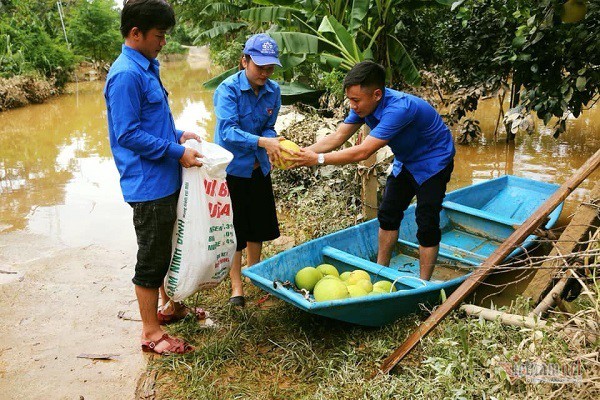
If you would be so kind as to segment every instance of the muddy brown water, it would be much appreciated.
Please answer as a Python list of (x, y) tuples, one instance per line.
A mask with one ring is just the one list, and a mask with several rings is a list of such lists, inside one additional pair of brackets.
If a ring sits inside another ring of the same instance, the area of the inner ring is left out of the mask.
[[(70, 93), (51, 100), (46, 103), (0, 113), (0, 193), (2, 200), (0, 207), (0, 231), (23, 230), (51, 236), (68, 245), (104, 244), (110, 247), (128, 241), (132, 232), (126, 228), (130, 211), (123, 202), (118, 184), (118, 175), (111, 157), (107, 136), (105, 105), (102, 94), (103, 82), (87, 82), (69, 86)], [(506, 174), (511, 174), (551, 182), (562, 183), (600, 147), (600, 108), (596, 107), (576, 119), (569, 119), (567, 132), (556, 140), (538, 123), (535, 134), (521, 134), (517, 136), (514, 147), (506, 146), (503, 133), (496, 142), (492, 136), (497, 116), (497, 100), (483, 101), (475, 116), (480, 122), (484, 132), (483, 145), (457, 146), (456, 166), (449, 186), (450, 190)], [(162, 74), (165, 85), (170, 92), (171, 107), (178, 127), (196, 131), (205, 137), (211, 137), (214, 127), (212, 93), (202, 88), (201, 83), (210, 76), (207, 68), (194, 68), (185, 62), (163, 63)], [(582, 200), (600, 174), (596, 173), (589, 178), (569, 197), (563, 216), (571, 213), (575, 204)]]

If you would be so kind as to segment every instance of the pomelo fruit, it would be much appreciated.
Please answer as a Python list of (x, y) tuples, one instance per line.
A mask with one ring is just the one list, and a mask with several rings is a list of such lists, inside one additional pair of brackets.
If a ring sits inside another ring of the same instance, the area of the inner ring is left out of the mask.
[(392, 282), (385, 280), (380, 280), (382, 281), (375, 282), (373, 285), (373, 290), (377, 289), (376, 288), (381, 290), (385, 292), (392, 292), (396, 291), (396, 289), (392, 284)]
[(347, 280), (349, 277), (351, 273), (350, 271), (346, 271), (340, 274), (340, 279), (343, 281), (347, 281)]
[(587, 10), (587, 5), (585, 0), (568, 0), (562, 7), (562, 12), (561, 19), (563, 23), (575, 23), (580, 21), (585, 18)]
[(348, 281), (349, 284), (356, 284), (359, 280), (364, 279), (371, 281), (370, 275), (365, 271), (363, 270), (356, 270), (352, 271), (347, 281)]
[(372, 291), (373, 289), (373, 285), (370, 280), (364, 279), (359, 279), (355, 284), (355, 285), (360, 287), (365, 291), (368, 293)]
[(372, 294), (380, 294), (387, 293), (389, 292), (379, 287), (374, 287), (371, 293)]
[(364, 296), (368, 294), (368, 292), (358, 285), (348, 285), (347, 287), (350, 297), (359, 297)]
[(348, 298), (349, 294), (348, 290), (345, 284), (338, 279), (323, 279), (316, 286), (314, 290), (314, 297), (316, 301), (327, 301)]
[[(292, 158), (292, 155), (285, 151), (280, 151), (280, 159), (273, 165), (276, 167), (284, 170), (290, 168), (293, 163), (292, 161), (288, 161)], [(297, 144), (287, 139), (280, 142), (280, 146), (284, 149), (293, 151), (297, 152), (301, 149)]]
[[(341, 282), (341, 281), (339, 278), (339, 277), (332, 275), (325, 275), (317, 282), (313, 290), (314, 291), (319, 284), (324, 281), (331, 280), (337, 280)], [(343, 282), (344, 284), (346, 283), (344, 282)]]
[(315, 268), (310, 266), (302, 269), (297, 272), (295, 276), (295, 283), (298, 288), (307, 290), (312, 291), (317, 283), (323, 276), (321, 272)]
[(322, 264), (316, 267), (316, 269), (320, 271), (324, 276), (328, 275), (332, 275), (336, 277), (339, 277), (339, 273), (335, 267), (333, 265), (329, 264)]

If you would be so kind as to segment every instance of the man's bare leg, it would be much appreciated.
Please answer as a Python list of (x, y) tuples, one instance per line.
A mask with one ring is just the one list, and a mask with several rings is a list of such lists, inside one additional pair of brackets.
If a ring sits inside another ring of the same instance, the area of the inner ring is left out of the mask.
[(420, 278), (424, 280), (429, 280), (431, 277), (434, 269), (438, 254), (439, 249), (439, 245), (431, 247), (427, 247), (419, 246), (420, 272)]
[[(157, 288), (148, 288), (135, 285), (135, 291), (138, 303), (143, 326), (142, 329), (142, 341), (154, 341), (158, 340), (163, 336), (164, 332), (159, 324), (157, 316), (158, 297), (159, 291)], [(160, 342), (155, 350), (160, 353), (170, 345), (166, 342)]]
[(380, 228), (378, 235), (378, 250), (377, 263), (384, 266), (389, 266), (393, 249), (398, 239), (398, 230), (388, 231)]

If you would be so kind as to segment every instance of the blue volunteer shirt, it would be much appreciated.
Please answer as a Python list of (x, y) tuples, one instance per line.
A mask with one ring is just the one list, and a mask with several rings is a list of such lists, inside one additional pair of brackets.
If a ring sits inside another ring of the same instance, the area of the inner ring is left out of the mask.
[(175, 193), (181, 187), (181, 169), (179, 163), (185, 149), (178, 142), (184, 132), (176, 130), (168, 102), (168, 93), (162, 85), (159, 75), (159, 62), (155, 59), (149, 60), (139, 52), (123, 44), (122, 52), (112, 65), (108, 74), (104, 91), (107, 108), (109, 135), (111, 148), (117, 168), (120, 174), (120, 182), (125, 202), (135, 202), (155, 200)]
[(391, 89), (385, 88), (383, 98), (374, 112), (362, 119), (352, 109), (344, 122), (349, 124), (366, 123), (371, 130), (370, 135), (376, 138), (387, 141), (395, 157), (392, 174), (396, 177), (401, 171), (404, 165), (419, 185), (446, 167), (453, 159), (455, 152), (454, 143), (451, 133), (435, 109), (424, 100), (418, 97)]
[(227, 174), (239, 177), (250, 178), (252, 174), (254, 163), (258, 162), (264, 176), (270, 172), (271, 167), (266, 150), (258, 145), (259, 137), (276, 137), (276, 132), (274, 127), (281, 104), (280, 88), (276, 82), (269, 79), (256, 96), (246, 76), (245, 70), (242, 70), (223, 81), (216, 90), (214, 96), (214, 107), (217, 120), (215, 135), (215, 142), (229, 151), (235, 156), (227, 168)]

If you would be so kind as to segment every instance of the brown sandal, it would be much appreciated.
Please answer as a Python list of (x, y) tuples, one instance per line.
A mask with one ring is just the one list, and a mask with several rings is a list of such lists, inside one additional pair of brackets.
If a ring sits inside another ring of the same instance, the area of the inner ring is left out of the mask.
[(189, 308), (185, 308), (188, 312), (182, 315), (180, 314), (165, 314), (160, 311), (157, 312), (157, 317), (160, 325), (167, 325), (172, 324), (178, 322), (182, 320), (191, 314), (195, 316), (197, 320), (202, 320), (206, 319), (206, 311), (201, 308)]
[[(155, 341), (143, 341), (141, 346), (143, 352), (149, 352), (162, 355), (181, 354), (185, 354), (195, 350), (195, 348), (184, 341), (180, 339), (174, 338), (165, 333), (159, 340)], [(169, 346), (161, 352), (156, 351), (156, 346), (165, 340), (169, 345)]]

